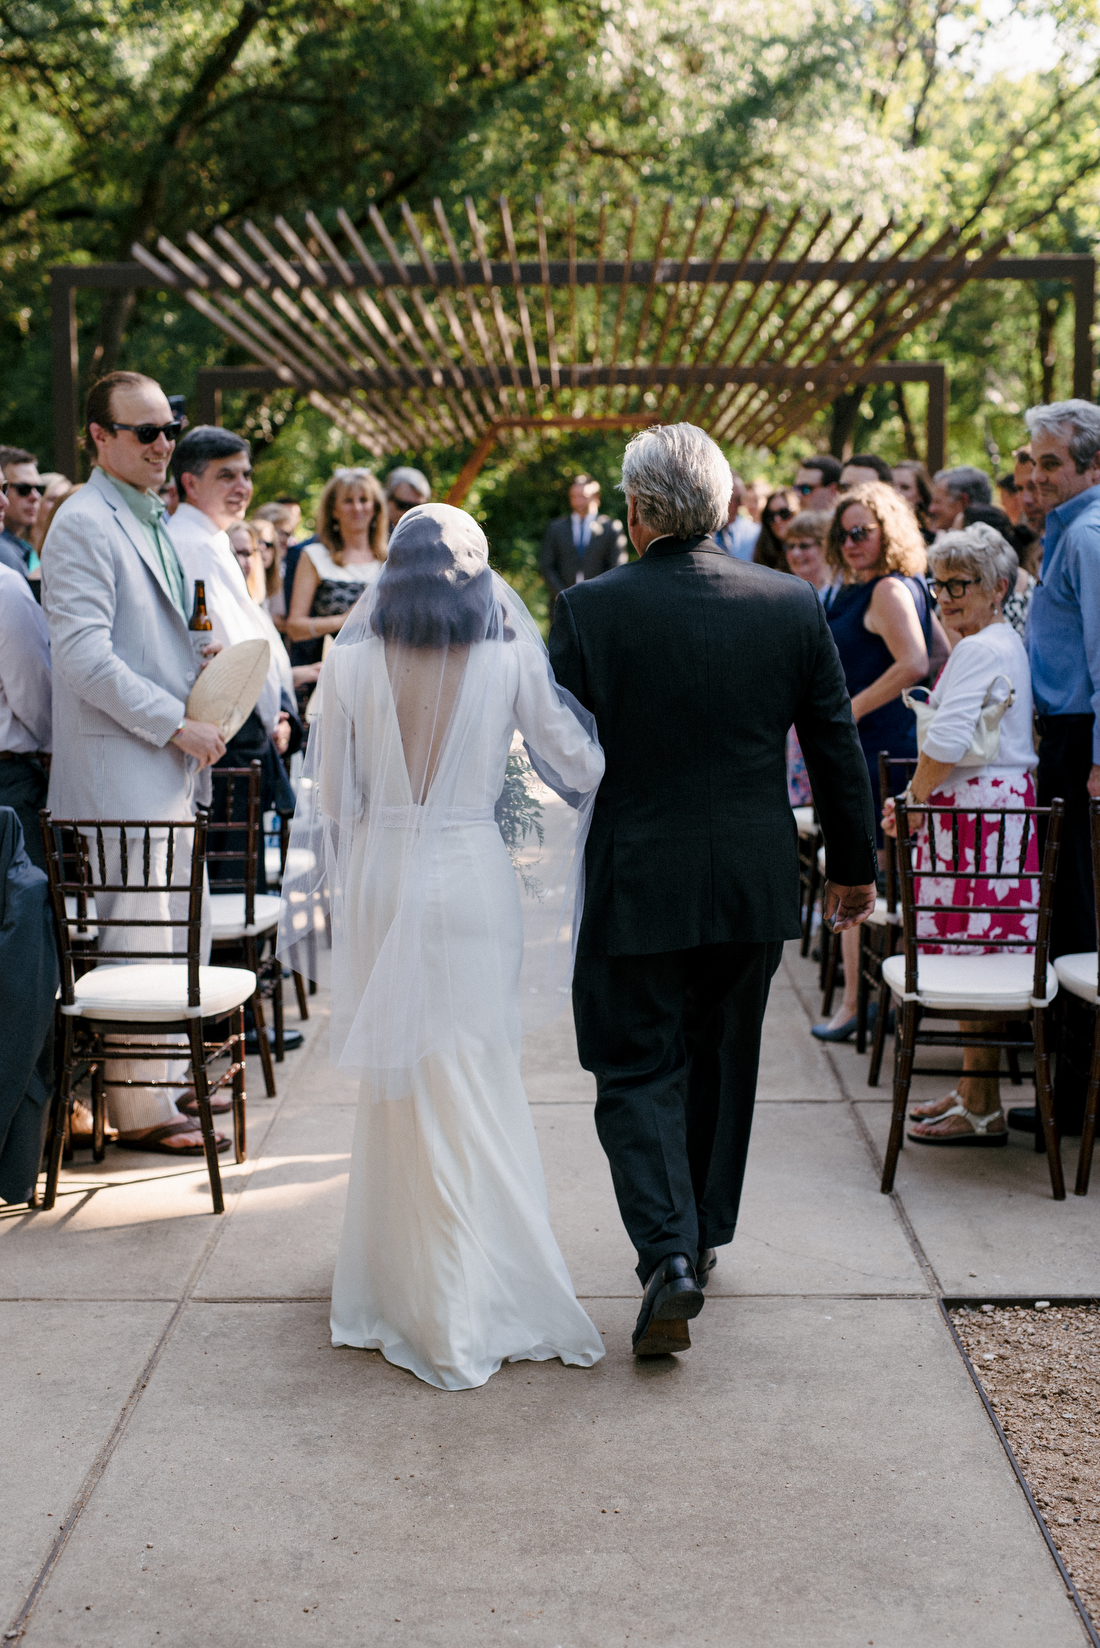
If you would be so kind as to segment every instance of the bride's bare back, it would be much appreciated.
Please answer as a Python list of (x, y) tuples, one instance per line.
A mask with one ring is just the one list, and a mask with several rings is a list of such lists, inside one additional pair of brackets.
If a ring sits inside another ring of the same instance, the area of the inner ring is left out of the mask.
[(415, 803), (423, 803), (435, 776), (442, 747), (462, 682), (470, 650), (468, 645), (439, 648), (418, 648), (386, 641), (386, 660), (412, 795)]

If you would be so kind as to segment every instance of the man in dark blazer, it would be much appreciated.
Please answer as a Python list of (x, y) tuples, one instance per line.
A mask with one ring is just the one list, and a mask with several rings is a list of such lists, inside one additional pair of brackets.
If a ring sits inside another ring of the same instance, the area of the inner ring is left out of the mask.
[(546, 529), (541, 545), (540, 562), (544, 577), (555, 598), (564, 589), (589, 580), (627, 561), (629, 552), (627, 538), (621, 523), (599, 513), (600, 484), (588, 475), (581, 474), (573, 478), (569, 492), (570, 514), (552, 521)]
[(586, 847), (586, 892), (572, 992), (580, 1060), (597, 1078), (596, 1122), (645, 1293), (633, 1343), (639, 1356), (689, 1348), (687, 1321), (699, 1312), (715, 1248), (733, 1240), (754, 1107), (762, 1019), (784, 941), (799, 934), (797, 836), (786, 787), (785, 735), (795, 725), (827, 845), (825, 911), (839, 930), (863, 920), (874, 907), (876, 856), (871, 794), (840, 662), (816, 593), (805, 581), (724, 555), (710, 536), (726, 519), (731, 483), (728, 463), (704, 431), (683, 424), (643, 431), (626, 448), (623, 467), (628, 530), (641, 559), (566, 591), (556, 606), (549, 646), (556, 678), (594, 715), (607, 760)]

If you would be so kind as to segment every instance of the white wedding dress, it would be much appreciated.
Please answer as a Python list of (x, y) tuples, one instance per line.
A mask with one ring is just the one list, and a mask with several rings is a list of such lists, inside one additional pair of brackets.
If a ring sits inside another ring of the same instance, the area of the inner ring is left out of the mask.
[(340, 1065), (362, 1071), (345, 1215), (333, 1282), (332, 1344), (372, 1349), (436, 1387), (459, 1390), (482, 1385), (505, 1361), (550, 1359), (589, 1367), (604, 1354), (601, 1338), (578, 1301), (553, 1234), (541, 1161), (520, 1073), (519, 979), (524, 937), (518, 879), (495, 818), (515, 729), (569, 791), (593, 793), (603, 771), (603, 752), (556, 690), (545, 657), (518, 626), (527, 614), (508, 592), (508, 635), (445, 651), (398, 649), (370, 630), (331, 651), (321, 680), (321, 754), (316, 775), (321, 811), (336, 844), (328, 849), (334, 949), (334, 1052)]

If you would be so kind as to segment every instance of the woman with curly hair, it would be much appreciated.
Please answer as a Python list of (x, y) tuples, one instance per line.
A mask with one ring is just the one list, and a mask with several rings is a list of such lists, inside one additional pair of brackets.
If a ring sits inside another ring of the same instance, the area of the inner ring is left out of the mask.
[[(843, 496), (832, 523), (826, 545), (826, 559), (842, 578), (826, 616), (841, 659), (874, 796), (876, 820), (882, 812), (878, 778), (878, 753), (916, 758), (915, 717), (901, 702), (901, 693), (927, 677), (931, 636), (931, 602), (924, 576), (927, 563), (926, 549), (915, 516), (906, 501), (892, 486), (877, 482), (857, 485)], [(858, 969), (858, 927), (841, 935), (845, 974), (845, 998), (831, 1020), (813, 1028), (818, 1039), (843, 1042), (855, 1031)]]

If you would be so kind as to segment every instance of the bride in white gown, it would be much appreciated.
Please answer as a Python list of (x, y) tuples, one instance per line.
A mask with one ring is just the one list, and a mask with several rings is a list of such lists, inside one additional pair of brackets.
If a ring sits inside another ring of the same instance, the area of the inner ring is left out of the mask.
[[(525, 939), (520, 887), (502, 831), (541, 839), (541, 820), (511, 745), (517, 728), (542, 779), (568, 802), (580, 849), (604, 762), (591, 719), (555, 684), (540, 636), (515, 593), (489, 570), (486, 539), (470, 515), (433, 503), (410, 510), (395, 528), (384, 573), (353, 610), (325, 664), (291, 844), (292, 861), (317, 865), (289, 886), (280, 951), (300, 970), (309, 971), (304, 937), (322, 887), (327, 887), (332, 919), (333, 1062), (362, 1075), (347, 1202), (333, 1285), (332, 1344), (380, 1350), (389, 1361), (444, 1389), (482, 1385), (505, 1361), (549, 1359), (589, 1367), (604, 1354), (601, 1338), (578, 1302), (551, 1228), (542, 1166), (520, 1073), (519, 977)], [(553, 893), (536, 886), (525, 864), (526, 898), (558, 911), (565, 938), (574, 930), (573, 885), (558, 865)], [(547, 986), (545, 962), (533, 987), (564, 1003), (560, 977)]]

